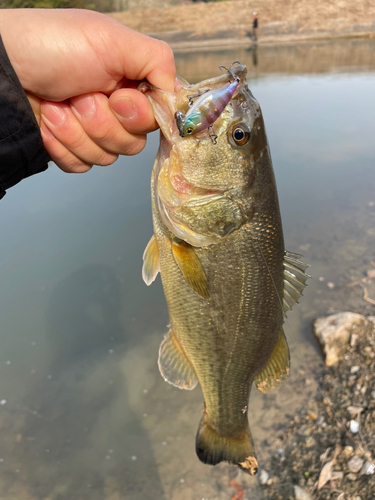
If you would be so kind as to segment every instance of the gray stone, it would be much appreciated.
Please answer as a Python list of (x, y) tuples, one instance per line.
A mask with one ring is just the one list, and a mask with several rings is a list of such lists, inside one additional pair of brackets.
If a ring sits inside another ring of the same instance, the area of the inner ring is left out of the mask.
[(358, 473), (361, 469), (363, 465), (364, 461), (363, 459), (357, 456), (353, 456), (349, 461), (347, 465), (350, 472), (354, 473)]
[(331, 366), (335, 364), (344, 356), (352, 335), (360, 336), (369, 329), (373, 330), (373, 322), (366, 320), (365, 316), (350, 312), (342, 312), (325, 317), (320, 317), (315, 320), (313, 326), (313, 333), (318, 342), (325, 357), (325, 362), (327, 366)]
[(355, 481), (357, 479), (357, 475), (353, 473), (349, 473), (346, 477), (347, 479), (351, 481)]

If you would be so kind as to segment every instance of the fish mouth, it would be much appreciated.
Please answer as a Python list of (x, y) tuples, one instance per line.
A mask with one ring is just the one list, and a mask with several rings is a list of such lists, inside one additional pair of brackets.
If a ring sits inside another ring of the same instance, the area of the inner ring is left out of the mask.
[(178, 110), (176, 109), (177, 89), (173, 92), (163, 90), (156, 87), (147, 82), (142, 82), (138, 88), (139, 91), (146, 95), (152, 107), (154, 114), (156, 120), (165, 139), (171, 144), (176, 142), (180, 136), (178, 127), (176, 122), (175, 115)]
[(178, 152), (179, 148), (185, 140), (194, 141), (197, 145), (204, 139), (211, 141), (206, 131), (189, 138), (182, 136), (181, 129), (184, 121), (183, 118), (184, 114), (177, 109), (177, 92), (183, 85), (178, 85), (173, 92), (162, 90), (153, 86), (147, 82), (142, 82), (138, 88), (138, 90), (145, 94), (151, 104), (155, 118), (160, 128), (161, 136), (160, 142), (159, 161), (159, 171), (154, 173), (158, 177), (165, 163), (165, 161), (173, 156), (174, 160), (174, 172), (170, 174), (170, 181), (173, 188), (176, 193), (181, 196), (181, 202), (186, 201), (186, 196), (192, 196), (195, 198), (217, 195), (223, 193), (220, 191), (196, 186), (189, 181), (182, 173), (182, 166)]
[(195, 246), (203, 246), (213, 242), (205, 236), (187, 227), (179, 218), (176, 212), (181, 206), (196, 205), (207, 202), (222, 195), (222, 191), (197, 186), (190, 182), (184, 175), (179, 150), (184, 141), (193, 141), (197, 145), (203, 140), (207, 140), (211, 145), (211, 140), (205, 131), (197, 134), (193, 137), (182, 138), (176, 117), (179, 112), (177, 108), (177, 94), (179, 87), (173, 92), (165, 91), (157, 88), (144, 81), (137, 89), (145, 94), (151, 104), (155, 118), (160, 128), (160, 144), (158, 161), (155, 165), (153, 173), (155, 201), (160, 215), (164, 223), (175, 236)]

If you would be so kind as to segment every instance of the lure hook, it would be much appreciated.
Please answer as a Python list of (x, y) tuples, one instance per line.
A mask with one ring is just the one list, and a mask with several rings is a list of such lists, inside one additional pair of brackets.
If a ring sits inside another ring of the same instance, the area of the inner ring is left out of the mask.
[(234, 81), (240, 82), (240, 78), (238, 76), (234, 75), (233, 71), (231, 69), (233, 65), (233, 64), (237, 63), (242, 64), (238, 61), (234, 61), (229, 68), (228, 68), (222, 65), (218, 67), (221, 71), (223, 68), (229, 73), (233, 80)]

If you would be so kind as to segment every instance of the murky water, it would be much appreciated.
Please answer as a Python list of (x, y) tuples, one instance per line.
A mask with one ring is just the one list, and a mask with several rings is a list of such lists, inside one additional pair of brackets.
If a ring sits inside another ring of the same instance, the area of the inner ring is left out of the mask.
[[(159, 136), (153, 133), (144, 152), (134, 158), (121, 158), (113, 167), (97, 168), (82, 176), (65, 175), (55, 167), (12, 188), (1, 202), (0, 283), (1, 348), (0, 353), (0, 497), (5, 500), (196, 500), (229, 500), (235, 491), (228, 484), (234, 469), (224, 464), (214, 468), (201, 464), (195, 456), (194, 442), (202, 405), (201, 391), (181, 392), (162, 381), (156, 366), (158, 346), (166, 330), (168, 316), (159, 279), (148, 289), (141, 280), (141, 255), (152, 233), (149, 193), (149, 179)], [(362, 288), (346, 288), (346, 283), (365, 274), (374, 259), (375, 227), (375, 40), (344, 41), (282, 46), (175, 55), (180, 75), (193, 82), (217, 74), (219, 64), (226, 65), (237, 59), (249, 66), (249, 86), (262, 105), (276, 173), (287, 249), (305, 254), (314, 277), (300, 305), (289, 316), (286, 326), (292, 357), (292, 376), (281, 388), (266, 396), (252, 392), (249, 417), (261, 461), (266, 457), (278, 432), (298, 406), (303, 406), (315, 388), (315, 378), (321, 364), (320, 355), (311, 336), (311, 322), (318, 314), (347, 309), (374, 313), (374, 306), (362, 300)], [(249, 487), (255, 498), (261, 498), (256, 479), (246, 478)]]

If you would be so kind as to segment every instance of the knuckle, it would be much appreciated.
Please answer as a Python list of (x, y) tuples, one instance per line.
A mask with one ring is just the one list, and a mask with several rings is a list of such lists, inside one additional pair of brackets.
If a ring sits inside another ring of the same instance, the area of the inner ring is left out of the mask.
[(123, 154), (129, 156), (133, 156), (140, 153), (144, 148), (146, 144), (147, 139), (146, 136), (138, 136), (133, 142), (129, 143), (125, 149)]
[(93, 129), (89, 131), (89, 134), (94, 141), (99, 143), (102, 144), (109, 144), (113, 142), (112, 130), (106, 127), (100, 126), (98, 126), (93, 128)]
[(109, 153), (105, 152), (97, 159), (99, 160), (95, 161), (95, 164), (101, 166), (108, 166), (112, 164), (117, 160), (118, 156), (117, 154)]
[(174, 55), (172, 50), (168, 43), (162, 40), (159, 40), (160, 54), (160, 58), (165, 61), (170, 62), (174, 62)]
[(63, 172), (68, 173), (84, 173), (88, 171), (92, 168), (92, 164), (87, 163), (80, 160), (76, 158), (64, 158), (66, 159), (53, 160), (56, 164)]

